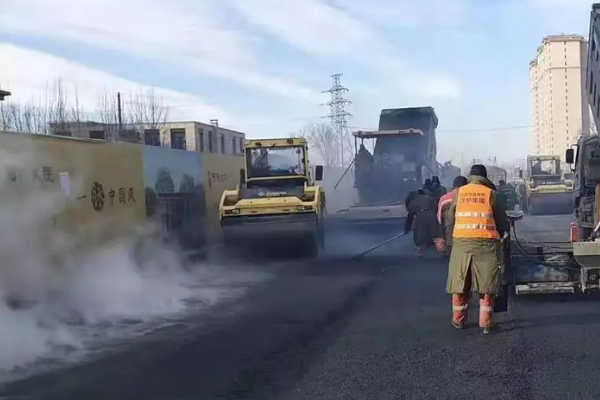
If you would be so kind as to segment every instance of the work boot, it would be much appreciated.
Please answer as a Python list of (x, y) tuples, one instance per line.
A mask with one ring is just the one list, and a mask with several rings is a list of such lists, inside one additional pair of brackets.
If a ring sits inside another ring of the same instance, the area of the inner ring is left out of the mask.
[(454, 328), (457, 329), (463, 329), (465, 325), (462, 323), (457, 322), (452, 319), (451, 318), (451, 323)]
[(496, 331), (496, 327), (493, 325), (483, 328), (482, 329), (482, 333), (485, 335), (492, 333), (494, 333)]

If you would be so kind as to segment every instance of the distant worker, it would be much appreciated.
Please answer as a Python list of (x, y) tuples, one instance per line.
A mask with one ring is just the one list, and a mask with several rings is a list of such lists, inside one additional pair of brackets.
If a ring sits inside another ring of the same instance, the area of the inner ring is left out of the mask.
[(434, 176), (431, 178), (432, 182), (432, 187), (434, 195), (436, 198), (436, 202), (438, 202), (441, 197), (447, 193), (447, 189), (442, 185), (441, 184), (438, 176)]
[(501, 287), (502, 257), (502, 239), (509, 231), (509, 223), (504, 207), (491, 183), (487, 178), (487, 170), (482, 164), (472, 165), (467, 185), (461, 186), (457, 191), (447, 215), (446, 229), (452, 231), (452, 249), (450, 257), (446, 291), (452, 295), (452, 325), (459, 330), (466, 324), (468, 303), (471, 291), (479, 293), (479, 326), (486, 335), (493, 327), (493, 309), (494, 297), (498, 295)]
[(449, 209), (456, 195), (459, 188), (467, 184), (468, 182), (467, 178), (463, 176), (457, 176), (453, 181), (453, 187), (451, 191), (443, 195), (438, 202), (437, 215), (438, 222), (442, 228), (443, 232), (442, 231), (446, 253), (449, 254), (452, 246), (452, 232), (447, 222)]
[[(405, 226), (405, 231), (407, 234), (409, 230), (413, 230), (413, 242), (415, 246), (415, 249), (418, 248), (418, 243), (416, 231), (412, 228), (414, 228), (414, 216), (409, 216), (405, 222), (408, 226), (408, 230), (407, 232), (406, 227)], [(416, 191), (410, 191), (405, 200), (405, 206), (407, 211), (408, 211), (410, 203), (416, 198), (418, 192)]]
[(436, 216), (437, 205), (433, 196), (420, 189), (414, 199), (409, 204), (408, 209), (408, 216), (405, 223), (405, 234), (410, 231), (414, 220), (414, 238), (417, 249), (417, 256), (422, 255), (423, 251), (434, 243), (434, 238), (438, 236), (439, 228)]
[(498, 187), (498, 193), (502, 195), (506, 210), (513, 210), (518, 202), (517, 194), (515, 188), (511, 185), (507, 184), (505, 180), (500, 180)]
[(363, 144), (361, 144), (357, 154), (355, 160), (356, 175), (357, 185), (364, 186), (363, 182), (367, 183), (366, 182), (370, 179), (373, 161), (373, 156), (366, 148)]

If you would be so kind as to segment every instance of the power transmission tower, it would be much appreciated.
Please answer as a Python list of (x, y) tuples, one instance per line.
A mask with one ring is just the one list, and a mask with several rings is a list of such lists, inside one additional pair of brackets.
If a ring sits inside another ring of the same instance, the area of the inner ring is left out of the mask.
[(341, 85), (341, 79), (342, 73), (331, 75), (331, 87), (327, 90), (321, 92), (324, 93), (330, 93), (331, 98), (330, 101), (324, 104), (328, 106), (330, 110), (329, 115), (323, 117), (329, 119), (337, 139), (337, 145), (339, 153), (339, 159), (343, 167), (346, 167), (345, 153), (351, 147), (351, 142), (348, 133), (348, 119), (353, 115), (346, 111), (346, 106), (352, 104), (351, 102), (344, 97), (349, 90), (345, 87)]

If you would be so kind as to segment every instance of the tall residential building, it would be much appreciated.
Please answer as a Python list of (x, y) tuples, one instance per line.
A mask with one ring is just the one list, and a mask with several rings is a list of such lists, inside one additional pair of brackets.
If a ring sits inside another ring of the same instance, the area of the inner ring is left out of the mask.
[(587, 48), (587, 43), (582, 35), (551, 35), (543, 38), (542, 43), (538, 48), (536, 58), (530, 62), (530, 87), (533, 134), (533, 154), (544, 155), (559, 155), (564, 158), (565, 150), (575, 143), (580, 133), (590, 133), (590, 110), (588, 100), (583, 88), (585, 84), (585, 68)]

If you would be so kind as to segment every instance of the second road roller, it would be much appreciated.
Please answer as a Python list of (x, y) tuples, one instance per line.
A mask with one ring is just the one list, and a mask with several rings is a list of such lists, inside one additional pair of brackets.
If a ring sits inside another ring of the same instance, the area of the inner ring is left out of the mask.
[(563, 175), (561, 167), (561, 161), (559, 156), (550, 155), (527, 156), (527, 175), (523, 184), (525, 186), (520, 190), (521, 196), (520, 202), (522, 209), (532, 215), (553, 214), (568, 214), (572, 212), (573, 208), (573, 186), (572, 181), (566, 180)]

